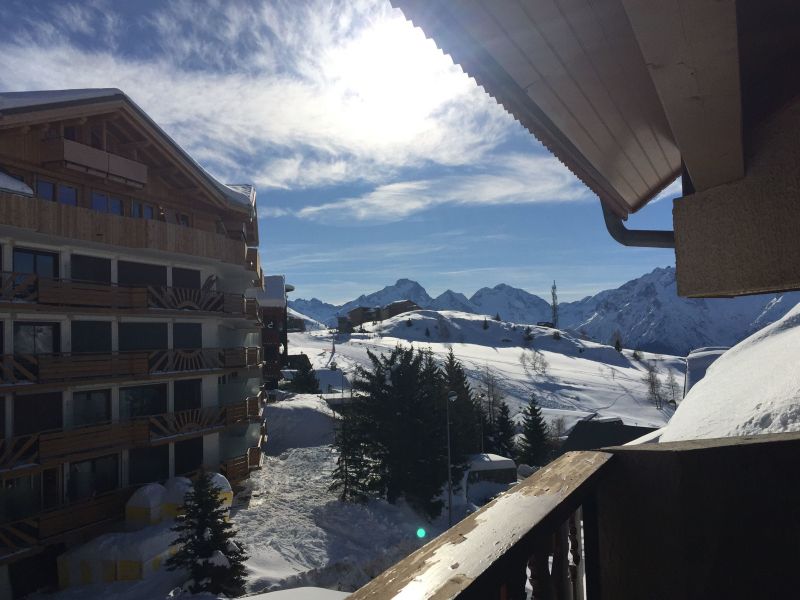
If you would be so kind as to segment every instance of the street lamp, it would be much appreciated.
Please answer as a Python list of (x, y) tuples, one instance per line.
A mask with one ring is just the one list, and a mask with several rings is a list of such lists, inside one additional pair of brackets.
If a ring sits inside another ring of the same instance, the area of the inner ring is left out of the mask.
[(446, 429), (447, 451), (447, 474), (448, 496), (448, 527), (452, 527), (452, 482), (451, 459), (450, 425), (449, 412), (450, 403), (455, 401), (458, 398), (456, 392), (452, 391), (448, 393), (446, 405)]

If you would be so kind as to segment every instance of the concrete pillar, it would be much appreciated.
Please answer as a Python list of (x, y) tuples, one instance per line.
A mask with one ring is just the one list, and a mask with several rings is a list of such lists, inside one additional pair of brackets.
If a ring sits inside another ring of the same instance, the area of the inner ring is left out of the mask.
[(7, 440), (13, 437), (13, 394), (4, 394), (4, 406), (5, 428), (4, 435)]
[(111, 259), (111, 283), (118, 283), (118, 258), (115, 257)]
[(68, 430), (74, 428), (74, 421), (73, 417), (74, 411), (74, 406), (73, 391), (70, 388), (62, 393), (62, 421), (64, 430)]
[(167, 265), (166, 270), (166, 281), (167, 281), (166, 285), (170, 287), (173, 285), (173, 266), (171, 265)]
[(210, 470), (218, 470), (220, 462), (220, 446), (219, 433), (215, 433), (203, 436), (203, 465)]
[(12, 354), (14, 350), (13, 335), (13, 319), (3, 320), (3, 346), (5, 354)]
[(169, 477), (171, 478), (175, 476), (175, 444), (170, 442), (169, 446)]
[(64, 279), (71, 279), (71, 258), (72, 250), (67, 248), (63, 248), (59, 254), (59, 278)]
[(167, 381), (167, 412), (174, 413), (174, 381)]
[(121, 451), (120, 456), (120, 477), (121, 487), (125, 487), (129, 485), (130, 480), (129, 471), (130, 457), (129, 450), (126, 449)]
[(111, 348), (112, 352), (119, 352), (119, 322), (116, 317), (112, 320), (111, 327)]
[(174, 339), (174, 319), (170, 319), (167, 323), (167, 327), (168, 327), (167, 331), (168, 337), (167, 342), (167, 346), (169, 349), (173, 349)]
[(118, 385), (111, 386), (111, 416), (112, 422), (117, 423), (120, 419), (120, 394)]
[(215, 407), (220, 405), (220, 401), (218, 391), (218, 375), (207, 375), (202, 377), (201, 392), (201, 407)]
[(2, 243), (2, 271), (9, 272), (13, 272), (13, 251), (14, 245), (12, 241)]
[(66, 317), (58, 320), (60, 324), (61, 352), (71, 352), (71, 317)]
[(0, 598), (13, 598), (12, 590), (10, 581), (9, 572), (9, 567), (6, 563), (5, 565), (0, 565)]

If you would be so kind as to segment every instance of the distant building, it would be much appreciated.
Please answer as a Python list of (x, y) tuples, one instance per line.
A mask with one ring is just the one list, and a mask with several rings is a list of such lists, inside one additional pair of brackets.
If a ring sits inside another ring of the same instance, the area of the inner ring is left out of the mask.
[(364, 323), (380, 321), (396, 316), (403, 313), (422, 309), (415, 302), (406, 299), (402, 299), (391, 303), (382, 307), (358, 307), (349, 311), (346, 317), (338, 317), (337, 321), (339, 332), (349, 332)]
[(655, 428), (626, 425), (620, 418), (602, 418), (578, 421), (568, 435), (561, 448), (562, 452), (589, 450), (605, 447), (623, 445), (655, 430)]
[(288, 310), (287, 291), (293, 290), (293, 286), (287, 286), (284, 275), (272, 275), (264, 277), (264, 289), (258, 291), (257, 296), (263, 328), (261, 330), (261, 343), (263, 355), (263, 378), (267, 389), (275, 389), (281, 376), (281, 368), (285, 366), (288, 354)]
[(382, 320), (390, 318), (403, 313), (413, 311), (420, 310), (420, 307), (412, 301), (408, 300), (399, 300), (386, 305), (381, 311)]

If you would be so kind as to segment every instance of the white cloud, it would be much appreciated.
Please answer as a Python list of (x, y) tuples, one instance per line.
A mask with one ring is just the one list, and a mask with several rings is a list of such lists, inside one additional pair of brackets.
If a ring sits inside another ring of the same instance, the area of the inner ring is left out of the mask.
[(414, 214), (442, 204), (467, 205), (488, 205), (572, 202), (593, 198), (586, 189), (556, 158), (540, 155), (505, 154), (493, 158), (482, 171), (469, 174), (448, 175), (433, 179), (406, 181), (380, 185), (370, 192), (360, 196), (342, 199), (303, 208), (297, 212), (299, 217), (327, 222), (352, 221), (388, 222), (401, 220)]
[[(435, 164), (453, 166), (473, 164), (495, 148), (515, 125), (509, 116), (399, 13), (381, 1), (256, 4), (210, 0), (203, 5), (189, 1), (173, 2), (137, 21), (127, 22), (128, 32), (118, 27), (119, 17), (107, 6), (103, 34), (119, 36), (101, 50), (82, 47), (79, 34), (100, 19), (98, 11), (73, 2), (59, 5), (64, 22), (47, 22), (45, 13), (27, 21), (19, 33), (0, 41), (0, 89), (17, 90), (116, 86), (124, 90), (193, 155), (224, 179), (257, 181), (261, 186), (284, 188), (316, 187), (348, 181), (388, 181), (400, 169)], [(138, 31), (141, 39), (124, 38)]]

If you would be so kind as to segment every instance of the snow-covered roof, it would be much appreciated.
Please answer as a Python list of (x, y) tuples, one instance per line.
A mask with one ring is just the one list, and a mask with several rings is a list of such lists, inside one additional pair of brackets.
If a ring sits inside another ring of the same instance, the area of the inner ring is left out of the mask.
[(0, 191), (5, 191), (28, 196), (33, 196), (34, 194), (32, 189), (26, 184), (0, 171)]
[(781, 319), (757, 332), (727, 351), (710, 366), (704, 378), (697, 383), (685, 397), (661, 435), (661, 442), (694, 439), (740, 436), (791, 431), (800, 431), (800, 371), (797, 367), (797, 357), (800, 352), (800, 303)]
[(516, 464), (512, 459), (498, 455), (489, 453), (471, 455), (470, 460), (470, 471), (480, 471), (506, 469), (516, 469)]
[(230, 204), (240, 207), (245, 207), (250, 210), (251, 216), (255, 216), (255, 187), (249, 184), (222, 184), (212, 176), (163, 130), (150, 116), (119, 88), (90, 88), (86, 89), (47, 90), (0, 93), (0, 118), (4, 115), (58, 107), (116, 100), (125, 101), (152, 127), (186, 160), (196, 168), (203, 176)]

